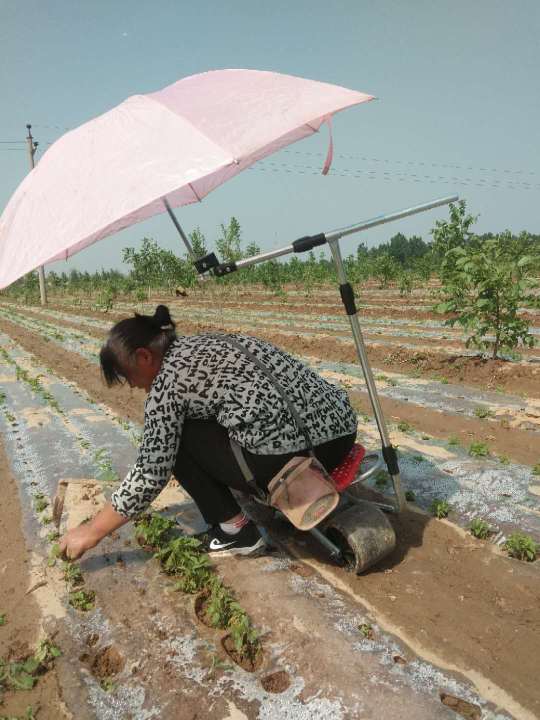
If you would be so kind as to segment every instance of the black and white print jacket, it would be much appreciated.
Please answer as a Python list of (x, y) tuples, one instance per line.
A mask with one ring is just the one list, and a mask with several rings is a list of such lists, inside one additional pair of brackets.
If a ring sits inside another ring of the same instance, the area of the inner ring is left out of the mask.
[[(130, 519), (144, 510), (168, 483), (180, 442), (184, 418), (197, 419), (215, 418), (241, 446), (253, 453), (264, 455), (282, 454), (304, 449), (307, 441), (297, 427), (283, 399), (267, 377), (248, 357), (226, 342), (227, 336), (203, 335), (180, 337), (168, 348), (145, 403), (144, 432), (136, 463), (111, 498), (114, 510)], [(292, 356), (263, 340), (240, 334), (231, 334), (234, 338), (262, 362), (276, 377), (302, 418), (314, 446), (351, 433), (356, 429), (356, 415), (344, 391), (328, 382)]]

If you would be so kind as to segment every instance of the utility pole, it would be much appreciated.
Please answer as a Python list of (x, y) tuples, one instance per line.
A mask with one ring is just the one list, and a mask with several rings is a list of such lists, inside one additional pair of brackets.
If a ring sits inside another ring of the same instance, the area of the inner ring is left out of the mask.
[[(26, 127), (28, 132), (27, 139), (30, 163), (30, 168), (34, 169), (35, 165), (34, 156), (39, 143), (33, 139), (31, 132), (31, 125), (27, 123)], [(38, 273), (41, 304), (46, 306), (47, 302), (44, 268), (45, 267), (41, 266), (38, 269)]]

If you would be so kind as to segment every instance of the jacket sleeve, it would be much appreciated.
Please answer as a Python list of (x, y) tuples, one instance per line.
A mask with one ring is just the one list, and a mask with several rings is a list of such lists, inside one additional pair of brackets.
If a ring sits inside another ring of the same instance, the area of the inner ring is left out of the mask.
[(115, 511), (127, 518), (132, 518), (145, 510), (161, 491), (169, 481), (179, 445), (187, 403), (177, 398), (175, 377), (173, 373), (167, 374), (158, 374), (154, 381), (145, 404), (143, 437), (136, 462), (123, 481), (111, 496), (111, 502)]

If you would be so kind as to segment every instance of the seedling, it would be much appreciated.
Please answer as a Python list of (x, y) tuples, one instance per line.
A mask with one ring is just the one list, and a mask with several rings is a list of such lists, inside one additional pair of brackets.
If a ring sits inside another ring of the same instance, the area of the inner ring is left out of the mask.
[(379, 470), (376, 475), (375, 478), (375, 485), (380, 488), (384, 488), (388, 484), (388, 480), (389, 480), (387, 472), (383, 470)]
[(414, 502), (416, 499), (415, 493), (411, 490), (407, 490), (405, 493), (405, 499), (410, 502)]
[(431, 440), (431, 436), (427, 434), (422, 434), (421, 437), (422, 440)]
[(114, 470), (110, 459), (107, 455), (107, 450), (101, 447), (94, 455), (94, 460), (98, 468), (97, 479), (105, 483), (113, 483), (119, 481), (119, 476)]
[(419, 463), (424, 462), (425, 460), (425, 458), (421, 455), (415, 455), (414, 457), (413, 455), (413, 460)]
[(510, 464), (510, 460), (508, 456), (504, 455), (500, 455), (499, 454), (498, 459), (501, 464), (506, 465)]
[(49, 503), (43, 494), (39, 493), (34, 495), (35, 504), (35, 508), (38, 513), (42, 512), (48, 507)]
[(434, 499), (430, 507), (432, 514), (439, 519), (447, 517), (450, 511), (450, 507), (449, 503), (445, 500), (438, 499)]
[(476, 538), (484, 540), (488, 538), (492, 531), (488, 523), (480, 518), (476, 518), (471, 521), (469, 528), (471, 534)]
[(42, 525), (47, 525), (51, 523), (53, 521), (53, 517), (51, 516), (43, 515), (41, 516), (40, 517), (40, 521)]
[(475, 416), (481, 419), (485, 419), (487, 418), (494, 417), (494, 412), (488, 408), (484, 406), (477, 406), (474, 410), (474, 412)]
[(176, 525), (174, 522), (156, 513), (144, 515), (136, 522), (136, 537), (139, 543), (144, 546), (149, 546), (156, 549), (161, 548), (169, 538), (170, 532)]
[(520, 532), (515, 532), (509, 536), (504, 545), (504, 549), (506, 549), (510, 556), (522, 560), (531, 562), (535, 561), (540, 550), (540, 544), (536, 543), (532, 537)]
[(230, 623), (234, 613), (241, 609), (229, 590), (223, 585), (218, 577), (214, 575), (210, 580), (210, 593), (207, 608), (207, 616), (212, 626), (218, 628), (226, 628)]
[(413, 430), (413, 428), (411, 424), (404, 420), (398, 422), (397, 427), (398, 430), (405, 433), (409, 432)]
[(75, 563), (69, 562), (64, 562), (63, 567), (64, 575), (64, 579), (69, 585), (73, 587), (84, 584), (84, 579), (81, 571), (79, 566)]
[(49, 553), (48, 562), (48, 566), (52, 567), (56, 564), (56, 560), (59, 558), (60, 554), (60, 548), (58, 544), (54, 543)]
[(373, 629), (371, 624), (367, 623), (363, 623), (358, 626), (358, 629), (365, 639), (373, 639)]
[(182, 576), (174, 588), (191, 593), (200, 590), (208, 584), (211, 572), (211, 566), (209, 556), (200, 550), (201, 542), (195, 538), (189, 537), (181, 537), (168, 542), (155, 556), (160, 560), (163, 570), (168, 574)]
[(460, 445), (460, 441), (458, 437), (455, 435), (451, 435), (448, 441), (448, 445), (451, 446), (458, 446)]
[(76, 609), (83, 611), (89, 611), (93, 609), (95, 604), (95, 592), (93, 591), (80, 590), (69, 593), (69, 604)]
[(52, 531), (47, 534), (46, 538), (49, 543), (54, 542), (60, 538), (60, 533), (57, 531)]
[(251, 622), (246, 612), (242, 609), (240, 605), (236, 604), (237, 608), (235, 607), (229, 624), (231, 639), (232, 639), (236, 650), (242, 657), (247, 658), (254, 663), (257, 657), (261, 651), (261, 647), (257, 631), (252, 627)]
[(486, 443), (477, 441), (478, 442), (472, 442), (469, 447), (469, 455), (475, 457), (485, 457), (489, 456), (489, 448)]
[(0, 626), (4, 626), (6, 624), (7, 620), (7, 616), (4, 612), (3, 614), (0, 614)]
[(113, 678), (109, 677), (104, 677), (100, 682), (100, 686), (105, 692), (110, 693), (116, 689), (117, 685)]
[(540, 475), (540, 463), (538, 463), (534, 465), (532, 469), (532, 474), (535, 475)]
[(4, 688), (15, 690), (29, 690), (33, 688), (37, 681), (39, 675), (49, 669), (54, 661), (62, 652), (47, 639), (40, 642), (34, 654), (19, 662), (10, 662), (0, 659), (0, 690)]

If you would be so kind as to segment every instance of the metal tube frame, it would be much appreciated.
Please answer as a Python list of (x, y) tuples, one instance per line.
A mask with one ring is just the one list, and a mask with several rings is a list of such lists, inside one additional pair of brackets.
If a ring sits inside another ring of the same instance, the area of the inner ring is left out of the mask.
[[(396, 504), (374, 503), (386, 511), (400, 512), (404, 509), (406, 502), (401, 483), (399, 468), (395, 450), (391, 442), (364, 342), (357, 311), (352, 287), (348, 281), (342, 259), (339, 240), (348, 235), (457, 201), (459, 196), (454, 195), (411, 207), (392, 213), (378, 216), (359, 223), (334, 230), (312, 238), (303, 238), (295, 243), (278, 249), (263, 253), (223, 266), (218, 266), (214, 269), (224, 268), (226, 273), (295, 252), (302, 252), (323, 244), (328, 244), (336, 267), (342, 299), (350, 324), (357, 354), (364, 376), (369, 397), (382, 443), (382, 453), (392, 480)], [(165, 198), (165, 206), (193, 258), (193, 251)], [(338, 548), (321, 533), (311, 530), (334, 556)]]

